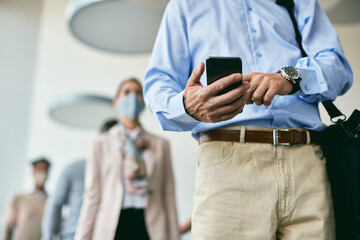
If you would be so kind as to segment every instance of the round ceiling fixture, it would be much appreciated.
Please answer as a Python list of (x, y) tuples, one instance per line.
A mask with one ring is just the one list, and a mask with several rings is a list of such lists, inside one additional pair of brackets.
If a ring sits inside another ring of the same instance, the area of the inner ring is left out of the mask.
[(71, 0), (68, 5), (66, 13), (70, 30), (73, 35), (82, 42), (95, 48), (110, 52), (130, 54), (143, 53), (151, 52), (157, 33), (167, 1), (163, 0)]
[(112, 99), (107, 97), (89, 94), (69, 94), (67, 95), (59, 96), (52, 102), (49, 108), (49, 114), (52, 119), (60, 123), (65, 124), (71, 126), (80, 127), (95, 128), (99, 129), (106, 120), (117, 117), (115, 111), (112, 105)]

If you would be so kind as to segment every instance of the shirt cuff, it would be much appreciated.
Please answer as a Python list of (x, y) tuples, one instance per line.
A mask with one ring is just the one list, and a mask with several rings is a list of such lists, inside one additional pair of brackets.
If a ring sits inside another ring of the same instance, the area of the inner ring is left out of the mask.
[(316, 71), (311, 69), (303, 68), (300, 67), (299, 69), (302, 79), (300, 82), (300, 88), (302, 92), (306, 95), (310, 95), (319, 94), (323, 92), (327, 91), (327, 86), (325, 82), (317, 78)]
[(183, 99), (185, 89), (183, 91), (176, 95), (177, 96), (172, 97), (170, 101), (169, 102), (169, 109), (171, 109), (172, 110), (171, 119), (178, 122), (182, 122), (188, 124), (194, 125), (198, 123), (200, 123), (200, 121), (199, 121), (188, 114), (185, 109)]

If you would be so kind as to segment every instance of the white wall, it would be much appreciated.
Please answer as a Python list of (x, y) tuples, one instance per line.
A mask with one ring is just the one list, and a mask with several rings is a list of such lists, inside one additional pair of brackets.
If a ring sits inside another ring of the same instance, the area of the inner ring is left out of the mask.
[[(40, 19), (40, 14), (42, 6), (42, 0), (0, 0), (0, 218), (4, 215), (5, 207), (11, 195), (19, 191), (24, 190), (24, 174), (26, 171), (26, 167), (29, 162), (26, 157), (26, 153), (28, 133), (34, 76)], [(0, 222), (0, 235), (2, 237), (3, 227)]]

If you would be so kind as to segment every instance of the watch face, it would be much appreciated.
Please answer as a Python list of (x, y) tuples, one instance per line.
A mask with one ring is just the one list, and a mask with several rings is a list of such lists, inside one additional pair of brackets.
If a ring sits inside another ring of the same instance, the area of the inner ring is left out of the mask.
[(285, 67), (284, 70), (285, 74), (289, 76), (290, 78), (295, 79), (299, 78), (300, 77), (300, 73), (299, 73), (298, 69), (297, 69), (293, 67)]

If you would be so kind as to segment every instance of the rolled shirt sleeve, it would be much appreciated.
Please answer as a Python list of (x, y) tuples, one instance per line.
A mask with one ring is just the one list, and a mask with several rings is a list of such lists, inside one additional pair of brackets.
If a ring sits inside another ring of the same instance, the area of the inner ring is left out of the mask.
[(342, 95), (349, 90), (353, 82), (353, 74), (350, 66), (345, 56), (336, 32), (323, 10), (315, 0), (311, 0), (297, 5), (298, 18), (298, 23), (302, 38), (302, 44), (308, 56), (298, 60), (295, 67), (299, 68), (302, 77), (301, 86), (300, 98), (308, 102), (320, 102), (328, 100), (334, 100), (337, 96)]

